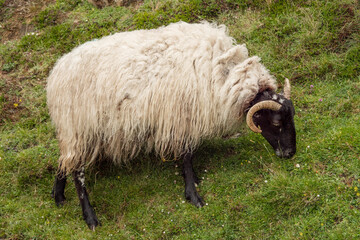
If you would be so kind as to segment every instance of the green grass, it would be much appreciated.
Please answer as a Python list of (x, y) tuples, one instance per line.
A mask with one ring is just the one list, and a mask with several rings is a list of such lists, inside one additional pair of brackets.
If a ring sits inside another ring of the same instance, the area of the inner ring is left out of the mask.
[[(0, 239), (359, 239), (360, 209), (360, 34), (359, 4), (356, 0), (274, 1), (203, 1), (195, 0), (179, 1), (157, 0), (126, 8), (117, 6), (96, 9), (86, 1), (59, 0), (50, 2), (43, 8), (32, 11), (37, 13), (28, 20), (34, 28), (35, 32), (0, 44)], [(108, 163), (100, 164), (87, 173), (88, 189), (91, 201), (102, 224), (95, 232), (90, 231), (83, 220), (74, 185), (70, 179), (65, 192), (68, 201), (62, 208), (56, 207), (50, 195), (59, 154), (55, 132), (47, 111), (45, 92), (46, 77), (58, 58), (79, 44), (114, 32), (156, 27), (179, 20), (194, 22), (205, 20), (226, 24), (231, 34), (240, 43), (246, 43), (251, 55), (258, 55), (281, 83), (285, 76), (292, 80), (292, 99), (295, 104), (298, 151), (292, 159), (277, 159), (270, 146), (262, 137), (247, 130), (238, 139), (217, 139), (205, 142), (197, 152), (195, 167), (202, 181), (198, 190), (208, 205), (200, 210), (185, 202), (180, 162), (161, 162), (157, 156), (141, 156), (128, 167), (116, 167)], [(1, 11), (7, 14), (0, 18), (0, 32), (12, 24), (13, 11), (9, 8)], [(6, 2), (0, 0), (0, 6), (7, 8)]]

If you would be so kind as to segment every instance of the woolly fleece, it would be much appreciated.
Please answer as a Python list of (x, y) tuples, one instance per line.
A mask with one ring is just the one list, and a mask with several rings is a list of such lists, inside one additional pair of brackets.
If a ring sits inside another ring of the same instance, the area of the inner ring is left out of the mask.
[(137, 155), (142, 148), (147, 152), (154, 151), (162, 157), (179, 156), (188, 151), (193, 151), (203, 140), (230, 133), (239, 126), (243, 119), (244, 112), (257, 93), (267, 89), (276, 90), (276, 81), (260, 62), (260, 58), (256, 56), (249, 58), (246, 45), (236, 45), (235, 40), (229, 36), (225, 26), (207, 23), (191, 24), (179, 22), (156, 29), (117, 33), (100, 39), (84, 43), (59, 59), (49, 76), (47, 86), (47, 101), (51, 117), (56, 128), (60, 146), (59, 167), (66, 172), (71, 172), (84, 165), (92, 164), (102, 155), (109, 157), (117, 164), (126, 163)]

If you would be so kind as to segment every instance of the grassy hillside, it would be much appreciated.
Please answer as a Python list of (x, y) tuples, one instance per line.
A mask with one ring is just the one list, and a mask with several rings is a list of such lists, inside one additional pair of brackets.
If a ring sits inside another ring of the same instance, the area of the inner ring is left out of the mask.
[[(156, 0), (144, 0), (125, 7), (113, 5), (98, 9), (86, 1), (54, 0), (0, 0), (0, 239), (359, 239), (360, 210), (360, 7), (357, 0), (315, 0), (311, 1), (291, 0), (228, 0), (214, 1), (186, 0), (182, 1)], [(157, 156), (141, 156), (128, 168), (115, 167), (110, 164), (100, 164), (87, 174), (89, 195), (102, 225), (93, 233), (82, 220), (81, 211), (72, 181), (68, 183), (66, 190), (67, 203), (58, 209), (50, 196), (59, 154), (58, 143), (47, 111), (45, 91), (46, 77), (59, 57), (81, 43), (116, 32), (158, 27), (179, 20), (194, 22), (205, 20), (226, 24), (238, 43), (246, 43), (251, 55), (258, 55), (281, 84), (286, 76), (293, 84), (292, 97), (296, 110), (298, 153), (291, 159), (285, 160), (276, 157), (271, 147), (262, 137), (247, 130), (238, 139), (216, 139), (205, 143), (197, 152), (195, 167), (202, 181), (198, 189), (207, 204), (204, 208), (198, 209), (185, 202), (180, 164), (172, 161), (162, 163)]]

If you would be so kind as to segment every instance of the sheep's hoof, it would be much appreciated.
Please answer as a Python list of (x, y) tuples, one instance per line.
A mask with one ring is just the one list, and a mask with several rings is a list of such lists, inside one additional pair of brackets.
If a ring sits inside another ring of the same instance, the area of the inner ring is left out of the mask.
[(187, 193), (185, 193), (185, 195), (186, 199), (190, 201), (193, 205), (199, 208), (203, 206), (204, 206), (204, 204), (201, 197), (199, 195), (196, 191), (195, 192)]
[(90, 218), (86, 219), (85, 220), (90, 230), (95, 231), (95, 228), (99, 225), (101, 225), (97, 218), (96, 219), (96, 215), (94, 218)]
[(200, 201), (196, 204), (194, 205), (198, 208), (200, 208), (204, 206), (204, 203), (201, 201), (203, 200)]
[(66, 199), (64, 195), (65, 194), (56, 194), (55, 196), (54, 191), (52, 191), (51, 196), (53, 198), (54, 198), (56, 205), (59, 207), (63, 205), (64, 205)]
[(58, 207), (63, 206), (66, 200), (65, 196), (63, 195), (57, 195), (55, 198), (55, 202)]
[(101, 225), (97, 219), (93, 219), (89, 221), (86, 221), (87, 224), (90, 230), (95, 231), (95, 228), (99, 225)]
[(94, 211), (90, 211), (88, 212), (83, 215), (84, 219), (87, 224), (89, 228), (90, 229), (94, 231), (95, 231), (95, 228), (99, 225), (101, 225), (99, 221), (96, 216)]

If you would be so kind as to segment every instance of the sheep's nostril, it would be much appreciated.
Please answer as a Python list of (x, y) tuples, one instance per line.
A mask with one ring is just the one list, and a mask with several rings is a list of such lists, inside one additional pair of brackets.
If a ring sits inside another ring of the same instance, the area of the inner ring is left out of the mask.
[(287, 158), (288, 158), (292, 157), (295, 153), (297, 151), (295, 151), (291, 149), (287, 149), (286, 151), (285, 149), (283, 156)]
[(289, 158), (290, 158), (294, 155), (296, 151), (291, 149), (287, 149), (283, 151), (280, 149), (276, 149), (276, 151), (275, 152), (278, 157)]

